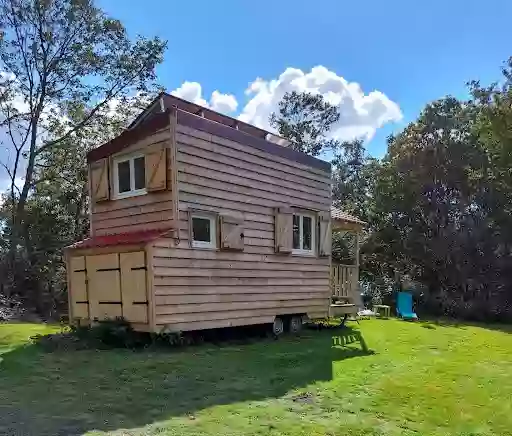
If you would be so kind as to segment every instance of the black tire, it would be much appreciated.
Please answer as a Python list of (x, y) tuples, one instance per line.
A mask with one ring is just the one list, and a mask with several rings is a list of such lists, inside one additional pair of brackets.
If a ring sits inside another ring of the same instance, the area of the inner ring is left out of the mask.
[(279, 336), (283, 334), (284, 332), (284, 322), (282, 318), (280, 317), (275, 317), (274, 321), (272, 325), (272, 331), (275, 336)]
[(290, 333), (294, 334), (298, 333), (302, 330), (303, 324), (302, 316), (292, 316), (289, 321), (289, 329)]

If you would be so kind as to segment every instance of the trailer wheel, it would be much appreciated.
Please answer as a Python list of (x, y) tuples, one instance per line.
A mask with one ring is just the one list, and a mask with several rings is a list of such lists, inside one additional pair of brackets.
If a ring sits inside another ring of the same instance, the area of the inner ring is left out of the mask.
[(281, 335), (284, 331), (284, 323), (282, 318), (280, 317), (275, 317), (272, 327), (273, 334), (277, 336)]
[(289, 331), (292, 333), (299, 333), (302, 329), (302, 317), (300, 316), (293, 316), (290, 318), (289, 325)]

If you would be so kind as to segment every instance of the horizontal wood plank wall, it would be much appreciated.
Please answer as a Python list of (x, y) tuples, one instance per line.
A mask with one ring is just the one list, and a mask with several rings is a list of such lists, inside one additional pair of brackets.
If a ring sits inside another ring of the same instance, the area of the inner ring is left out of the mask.
[[(319, 211), (330, 211), (330, 175), (325, 172), (183, 126), (178, 126), (179, 207), (179, 246), (171, 238), (162, 238), (154, 243), (153, 254), (156, 323), (158, 328), (166, 327), (175, 330), (186, 330), (212, 328), (271, 322), (276, 315), (306, 313), (312, 316), (327, 316), (329, 301), (329, 258), (278, 255), (274, 253), (274, 208), (287, 205)], [(231, 214), (244, 218), (244, 252), (216, 251), (190, 248), (187, 209), (198, 209)]]
[[(171, 190), (167, 190), (124, 199), (105, 201), (92, 206), (92, 229), (93, 235), (100, 235), (162, 228), (171, 226), (172, 212), (172, 201)], [(144, 150), (148, 146), (170, 140), (169, 128), (166, 128), (130, 146), (113, 157)], [(167, 153), (168, 166), (168, 181), (171, 180), (169, 161), (171, 153)], [(112, 176), (112, 168), (109, 172)]]

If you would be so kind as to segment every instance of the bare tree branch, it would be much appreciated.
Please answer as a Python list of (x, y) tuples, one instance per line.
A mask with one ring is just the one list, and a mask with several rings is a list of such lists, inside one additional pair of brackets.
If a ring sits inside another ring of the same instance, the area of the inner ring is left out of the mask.
[[(141, 86), (143, 90), (154, 78), (154, 68), (161, 60), (166, 43), (157, 38), (150, 40), (140, 38), (136, 41), (130, 41), (124, 28), (120, 22), (107, 16), (90, 1), (54, 0), (47, 2), (28, 0), (0, 0), (0, 26), (4, 32), (0, 41), (0, 64), (12, 77), (2, 80), (0, 92), (0, 108), (5, 115), (1, 117), (0, 125), (5, 131), (13, 152), (13, 161), (7, 165), (13, 200), (13, 235), (12, 246), (19, 246), (24, 237), (26, 252), (31, 252), (30, 233), (25, 220), (25, 209), (30, 194), (46, 188), (46, 183), (55, 176), (46, 161), (66, 165), (57, 147), (75, 135), (86, 144), (88, 139), (80, 138), (80, 132), (89, 125), (98, 122), (107, 111), (108, 104), (114, 99), (123, 97)], [(18, 99), (29, 106), (28, 113), (18, 113), (14, 108)], [(24, 187), (18, 187), (14, 182), (24, 167)], [(68, 179), (73, 170), (68, 174), (56, 174)], [(105, 135), (110, 129), (103, 129)], [(27, 159), (25, 168), (23, 158)]]
[(117, 92), (115, 89), (117, 86), (115, 85), (108, 91), (104, 100), (91, 110), (88, 116), (87, 116), (78, 123), (68, 130), (64, 135), (57, 139), (50, 141), (46, 143), (40, 147), (35, 151), (36, 155), (37, 155), (51, 147), (55, 146), (68, 138), (74, 133), (83, 127), (87, 125), (90, 121), (96, 114), (98, 112), (113, 99), (122, 92), (125, 87), (145, 68), (141, 67), (138, 71), (123, 84), (119, 85)]
[(15, 176), (11, 171), (8, 165), (4, 164), (6, 163), (0, 161), (0, 165), (5, 169), (10, 179), (11, 183), (10, 188), (11, 194), (11, 198), (15, 199), (14, 198), (14, 190), (15, 188), (18, 192), (19, 195), (21, 193), (19, 189), (15, 183)]

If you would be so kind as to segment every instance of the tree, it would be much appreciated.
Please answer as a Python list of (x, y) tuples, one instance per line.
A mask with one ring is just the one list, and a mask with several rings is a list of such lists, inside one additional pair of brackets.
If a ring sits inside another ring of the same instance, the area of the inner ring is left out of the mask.
[[(417, 285), (421, 311), (481, 320), (512, 320), (512, 156), (512, 57), (504, 67), (502, 83), (484, 87), (478, 82), (470, 82), (471, 98), (465, 102), (450, 96), (428, 104), (416, 119), (402, 131), (388, 138), (388, 151), (382, 160), (372, 159), (365, 154), (363, 141), (336, 142), (333, 164), (333, 203), (369, 222), (361, 250), (361, 276), (379, 292), (389, 293), (395, 283), (408, 281)], [(273, 115), (274, 124), (282, 135), (295, 141), (297, 149), (314, 155), (325, 149), (325, 140), (332, 124), (337, 120), (335, 110), (318, 97), (297, 93), (286, 95), (280, 105), (279, 116)], [(348, 242), (341, 235), (333, 239), (333, 256), (343, 259), (350, 255)]]
[(340, 114), (337, 108), (324, 100), (322, 95), (304, 92), (300, 93), (294, 91), (285, 94), (279, 105), (279, 114), (272, 113), (270, 117), (270, 122), (271, 126), (277, 129), (280, 135), (292, 141), (292, 145), (294, 149), (317, 157), (321, 152), (338, 148), (340, 144), (335, 140), (326, 138), (331, 128), (340, 118)]
[[(121, 22), (107, 16), (89, 0), (0, 0), (0, 124), (4, 131), (4, 142), (12, 151), (12, 160), (2, 164), (10, 179), (11, 219), (12, 225), (11, 246), (15, 247), (22, 243), (29, 253), (32, 249), (26, 224), (26, 207), (30, 193), (38, 183), (38, 165), (43, 164), (48, 157), (48, 153), (58, 148), (71, 147), (84, 128), (92, 125), (109, 113), (112, 104), (137, 92), (145, 93), (155, 76), (155, 66), (161, 62), (166, 43), (157, 38), (151, 39), (140, 38), (132, 42)], [(21, 188), (15, 183), (21, 177), (23, 181)]]
[(332, 161), (333, 169), (333, 201), (334, 205), (356, 216), (366, 222), (370, 222), (372, 210), (374, 185), (376, 179), (376, 175), (380, 167), (379, 160), (368, 156), (362, 140), (357, 140), (350, 142), (342, 142)]
[(503, 70), (504, 81), (501, 86), (495, 83), (488, 87), (482, 87), (478, 81), (473, 81), (469, 83), (470, 88), (473, 98), (471, 102), (476, 109), (475, 120), (473, 130), (485, 154), (486, 158), (480, 171), (472, 173), (475, 183), (483, 184), (487, 186), (485, 207), (492, 216), (495, 224), (499, 226), (506, 235), (506, 240), (512, 240), (512, 105), (512, 56)]
[(116, 136), (156, 92), (154, 68), (161, 62), (166, 43), (157, 38), (130, 40), (123, 25), (119, 21), (105, 15), (91, 0), (0, 0), (0, 142), (11, 151), (10, 160), (1, 162), (11, 181), (9, 189), (0, 208), (0, 274), (4, 293), (18, 295), (26, 305), (47, 314), (64, 305), (65, 278), (61, 249), (86, 235), (89, 227), (85, 156), (90, 149)]
[[(510, 162), (503, 158), (496, 159), (490, 146), (483, 140), (484, 126), (490, 127), (498, 108), (494, 99), (484, 102), (475, 100), (463, 102), (450, 96), (427, 105), (417, 121), (410, 124), (404, 131), (389, 139), (388, 151), (379, 173), (375, 190), (375, 232), (371, 237), (373, 264), (386, 265), (388, 275), (404, 274), (426, 286), (429, 291), (424, 293), (424, 308), (432, 312), (468, 318), (493, 319), (511, 319), (512, 313), (507, 303), (511, 291), (512, 279), (510, 272), (512, 266), (510, 222), (503, 219), (503, 210), (509, 210), (511, 197), (506, 195), (497, 176), (511, 171)], [(500, 141), (498, 149), (502, 149), (505, 142), (492, 135), (495, 146)], [(490, 138), (491, 127), (484, 136)]]
[[(42, 162), (37, 166), (35, 177), (38, 182), (34, 187), (27, 201), (25, 216), (25, 228), (31, 243), (32, 251), (29, 258), (25, 250), (19, 250), (16, 262), (7, 264), (1, 260), (9, 248), (0, 246), (0, 283), (3, 283), (8, 294), (14, 294), (22, 299), (25, 307), (33, 309), (42, 316), (51, 317), (63, 312), (67, 308), (66, 277), (62, 248), (86, 237), (89, 233), (89, 202), (87, 184), (87, 171), (86, 154), (93, 148), (120, 133), (143, 107), (147, 105), (147, 100), (137, 96), (125, 100), (112, 109), (110, 114), (84, 127), (72, 137), (66, 139), (62, 146), (45, 150), (42, 155)], [(0, 211), (1, 224), (0, 235), (9, 235), (12, 224), (8, 202)], [(54, 124), (52, 134), (58, 135), (63, 126)], [(77, 120), (83, 115), (76, 114)], [(0, 241), (9, 239), (0, 237)]]

